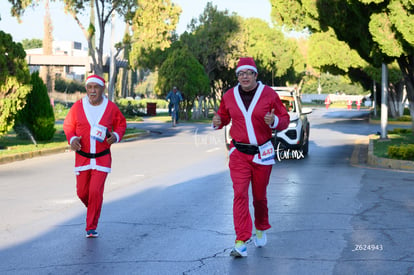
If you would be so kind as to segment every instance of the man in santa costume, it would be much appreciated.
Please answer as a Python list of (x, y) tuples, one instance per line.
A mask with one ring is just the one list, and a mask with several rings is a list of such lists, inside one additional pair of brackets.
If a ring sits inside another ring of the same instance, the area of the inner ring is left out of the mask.
[(243, 257), (247, 256), (246, 242), (252, 237), (252, 221), (249, 210), (249, 185), (252, 184), (252, 189), (254, 212), (254, 222), (256, 230), (254, 242), (257, 247), (262, 247), (267, 243), (266, 230), (271, 227), (269, 223), (266, 191), (274, 162), (275, 152), (271, 141), (272, 135), (272, 129), (281, 130), (287, 128), (289, 121), (289, 116), (277, 93), (270, 87), (263, 84), (257, 80), (258, 72), (253, 58), (247, 57), (239, 60), (236, 70), (236, 74), (239, 83), (224, 94), (219, 109), (213, 118), (213, 126), (218, 130), (232, 121), (230, 134), (233, 139), (230, 145), (229, 158), (230, 175), (233, 183), (234, 194), (233, 207), (233, 216), (236, 235), (235, 245), (230, 254), (235, 257)]
[(87, 238), (94, 238), (99, 236), (96, 230), (101, 211), (103, 200), (104, 186), (106, 178), (111, 169), (111, 158), (110, 147), (112, 143), (119, 142), (122, 138), (126, 129), (126, 121), (119, 108), (104, 95), (105, 85), (105, 80), (101, 77), (97, 75), (91, 75), (86, 80), (86, 88), (87, 96), (74, 103), (64, 121), (63, 128), (68, 141), (72, 150), (76, 152), (75, 165), (77, 195), (87, 208), (86, 223)]

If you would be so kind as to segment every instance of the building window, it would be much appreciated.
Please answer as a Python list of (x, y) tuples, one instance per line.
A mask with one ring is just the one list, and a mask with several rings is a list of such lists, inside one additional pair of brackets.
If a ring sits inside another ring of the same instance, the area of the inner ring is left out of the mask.
[(80, 42), (74, 42), (74, 49), (81, 50), (81, 46), (82, 46)]

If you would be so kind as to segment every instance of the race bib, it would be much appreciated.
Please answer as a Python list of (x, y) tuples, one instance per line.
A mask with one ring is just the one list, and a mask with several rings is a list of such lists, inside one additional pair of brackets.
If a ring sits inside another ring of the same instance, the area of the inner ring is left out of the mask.
[(259, 147), (260, 160), (265, 161), (269, 160), (274, 159), (275, 155), (274, 149), (273, 145), (271, 141), (269, 141), (264, 144), (260, 146)]
[(100, 142), (103, 142), (106, 136), (106, 134), (107, 128), (103, 126), (98, 124), (98, 125), (93, 126), (90, 133), (91, 137), (92, 138)]

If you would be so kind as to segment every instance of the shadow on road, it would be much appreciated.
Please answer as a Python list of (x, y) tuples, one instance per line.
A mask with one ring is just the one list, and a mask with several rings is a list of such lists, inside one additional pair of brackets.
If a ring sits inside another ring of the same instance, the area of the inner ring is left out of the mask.
[[(164, 186), (155, 187), (131, 194), (130, 190), (127, 195), (111, 201), (104, 202), (98, 230), (100, 237), (96, 239), (86, 239), (84, 230), (85, 222), (85, 214), (79, 215), (55, 226), (41, 235), (23, 243), (0, 250), (0, 274), (80, 274), (86, 272), (92, 274), (147, 274), (151, 271), (157, 274), (183, 274), (184, 270), (197, 269), (201, 261), (222, 254), (231, 248), (234, 236), (232, 221), (232, 186), (227, 172), (220, 172), (181, 182), (174, 182), (180, 178), (180, 173), (171, 175), (170, 182), (166, 182)], [(31, 228), (27, 228), (29, 234)], [(198, 248), (196, 244), (203, 246)]]

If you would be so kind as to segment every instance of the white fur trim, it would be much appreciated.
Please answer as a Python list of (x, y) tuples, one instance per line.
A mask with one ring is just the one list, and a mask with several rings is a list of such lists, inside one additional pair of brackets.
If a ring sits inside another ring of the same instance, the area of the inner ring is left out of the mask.
[(249, 139), (249, 143), (254, 145), (258, 145), (256, 136), (254, 131), (254, 127), (252, 121), (252, 114), (257, 103), (261, 95), (264, 88), (264, 86), (259, 80), (258, 82), (259, 86), (258, 87), (250, 105), (248, 110), (246, 110), (243, 102), (240, 95), (239, 89), (239, 85), (237, 85), (234, 89), (234, 94), (236, 102), (245, 119), (247, 134)]
[(76, 136), (73, 136), (70, 140), (69, 144), (73, 144), (72, 143), (75, 138), (80, 138)]
[(116, 137), (117, 141), (116, 139), (117, 144), (120, 140), (118, 133), (114, 132), (113, 133)]
[(91, 77), (86, 80), (86, 84), (85, 85), (89, 84), (90, 83), (96, 83), (103, 87), (105, 86), (104, 82), (100, 79), (96, 77)]
[(237, 74), (240, 70), (249, 69), (255, 72), (256, 74), (257, 72), (257, 68), (251, 65), (241, 65), (243, 66), (239, 66), (236, 70), (236, 72)]
[(278, 126), (279, 122), (279, 118), (275, 115), (274, 116), (274, 123), (270, 126), (273, 130), (274, 129)]

